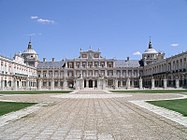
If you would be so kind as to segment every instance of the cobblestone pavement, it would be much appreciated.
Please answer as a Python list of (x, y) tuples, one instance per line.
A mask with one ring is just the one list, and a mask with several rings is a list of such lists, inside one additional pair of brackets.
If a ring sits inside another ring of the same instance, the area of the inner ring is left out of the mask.
[[(107, 93), (103, 91), (85, 91), (83, 92), (78, 92), (73, 94), (77, 96), (82, 96), (79, 98), (70, 98), (66, 95), (61, 94), (62, 96), (66, 96), (66, 98), (60, 98), (54, 97), (54, 94), (50, 95), (51, 94), (25, 95), (1, 96), (0, 95), (0, 99), (7, 100), (11, 100), (29, 102), (47, 103), (47, 105), (39, 110), (24, 117), (15, 121), (12, 121), (5, 125), (0, 128), (0, 139), (3, 140), (9, 139), (31, 140), (42, 140), (46, 139), (59, 140), (106, 140), (124, 140), (139, 139), (172, 140), (187, 139), (187, 128), (175, 122), (169, 120), (153, 113), (145, 109), (135, 105), (127, 101), (133, 100), (148, 99), (154, 99), (180, 97), (176, 94), (134, 94), (130, 96), (114, 96), (114, 94)], [(83, 95), (87, 96), (85, 99)], [(105, 96), (99, 96), (100, 94)], [(87, 97), (90, 95), (90, 98)]]

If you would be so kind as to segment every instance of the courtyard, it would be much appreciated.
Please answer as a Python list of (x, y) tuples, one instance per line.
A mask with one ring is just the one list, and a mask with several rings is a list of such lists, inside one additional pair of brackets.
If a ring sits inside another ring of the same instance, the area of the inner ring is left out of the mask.
[[(53, 93), (43, 94), (1, 94), (0, 99), (2, 101), (17, 102), (38, 103), (36, 108), (36, 105), (27, 108), (31, 110), (31, 111), (23, 116), (13, 119), (17, 114), (14, 112), (0, 117), (0, 139), (5, 140), (15, 139), (24, 140), (34, 139), (43, 140), (41, 139), (62, 140), (106, 140), (151, 139), (166, 139), (170, 140), (187, 139), (187, 119), (185, 118), (181, 121), (182, 123), (175, 121), (175, 118), (183, 116), (168, 110), (159, 111), (164, 114), (170, 113), (168, 118), (153, 111), (154, 107), (146, 108), (148, 103), (143, 104), (144, 101), (186, 98), (186, 93), (158, 93), (154, 94), (150, 93), (112, 93), (108, 91), (98, 90), (81, 90), (79, 91), (74, 91), (70, 93), (57, 94)], [(2, 121), (2, 117), (8, 118), (8, 121)], [(28, 110), (24, 109), (23, 112)]]

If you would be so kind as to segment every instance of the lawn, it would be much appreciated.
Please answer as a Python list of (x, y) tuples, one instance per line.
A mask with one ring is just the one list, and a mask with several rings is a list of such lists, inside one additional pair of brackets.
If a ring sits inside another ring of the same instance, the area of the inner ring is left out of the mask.
[(14, 102), (0, 102), (0, 116), (6, 114), (10, 112), (16, 111), (29, 106), (36, 104), (37, 103), (28, 103)]
[(184, 116), (187, 116), (187, 99), (178, 99), (176, 100), (169, 100), (155, 101), (147, 101), (147, 102), (157, 106), (166, 108), (180, 113)]
[(43, 94), (50, 93), (48, 94), (53, 93), (69, 93), (73, 91), (62, 91), (58, 90), (60, 91), (0, 91), (0, 94)]
[(114, 90), (110, 92), (126, 93), (177, 93), (186, 92), (187, 94), (187, 90)]

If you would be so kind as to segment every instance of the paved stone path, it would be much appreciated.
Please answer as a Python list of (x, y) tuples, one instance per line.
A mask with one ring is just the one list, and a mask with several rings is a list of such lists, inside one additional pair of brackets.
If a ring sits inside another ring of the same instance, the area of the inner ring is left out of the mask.
[[(8, 139), (31, 140), (42, 140), (46, 139), (59, 140), (107, 140), (112, 140), (149, 139), (162, 140), (160, 139), (171, 140), (187, 139), (187, 128), (177, 123), (155, 114), (128, 101), (132, 100), (170, 98), (179, 97), (179, 95), (169, 94), (134, 94), (131, 96), (123, 96), (116, 94), (112, 94), (101, 91), (81, 91), (70, 95), (76, 95), (76, 98), (68, 98), (68, 95), (59, 94), (55, 95), (54, 94), (36, 95), (22, 95), (4, 96), (0, 96), (0, 99), (7, 100), (11, 100), (29, 102), (47, 103), (48, 104), (37, 111), (17, 120), (12, 121), (0, 128), (0, 139), (4, 140)], [(64, 96), (67, 98), (60, 98)], [(85, 94), (86, 98), (83, 98)]]

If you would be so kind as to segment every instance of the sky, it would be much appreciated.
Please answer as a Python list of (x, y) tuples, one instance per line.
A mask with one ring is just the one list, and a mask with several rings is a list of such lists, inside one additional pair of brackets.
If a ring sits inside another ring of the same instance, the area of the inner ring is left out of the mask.
[(102, 56), (107, 58), (124, 59), (128, 57), (131, 59), (140, 59), (142, 54), (148, 46), (149, 38), (151, 35), (152, 45), (156, 50), (166, 53), (166, 57), (168, 57), (182, 52), (187, 50), (187, 0), (0, 0), (0, 55), (8, 57), (13, 57), (15, 53), (26, 50), (31, 35), (32, 46), (39, 55), (40, 61), (44, 58), (50, 61), (53, 57), (57, 60), (61, 60), (65, 58), (78, 58), (80, 49), (87, 50), (91, 47), (94, 51), (100, 49)]

